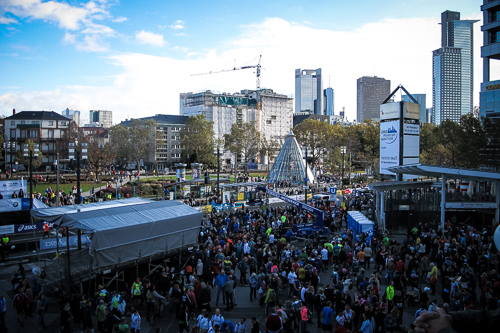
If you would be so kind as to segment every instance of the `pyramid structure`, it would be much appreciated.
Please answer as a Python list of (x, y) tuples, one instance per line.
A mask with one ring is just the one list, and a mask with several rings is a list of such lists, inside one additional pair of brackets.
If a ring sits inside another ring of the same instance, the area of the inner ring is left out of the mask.
[(293, 183), (304, 183), (304, 179), (306, 178), (306, 173), (310, 183), (314, 179), (311, 170), (307, 166), (307, 172), (305, 162), (302, 156), (302, 150), (298, 143), (292, 130), (291, 130), (284, 143), (269, 174), (267, 179), (269, 183), (274, 183), (280, 181), (289, 181)]

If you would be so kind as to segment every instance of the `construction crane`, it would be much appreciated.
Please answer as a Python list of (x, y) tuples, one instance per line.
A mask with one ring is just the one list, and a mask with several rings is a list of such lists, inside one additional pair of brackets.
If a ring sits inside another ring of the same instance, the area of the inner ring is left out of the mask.
[(226, 69), (215, 71), (211, 71), (206, 73), (194, 74), (190, 75), (192, 76), (205, 75), (218, 73), (225, 72), (229, 72), (233, 71), (246, 69), (251, 68), (255, 68), (256, 70), (256, 87), (257, 91), (259, 91), (261, 86), (260, 84), (261, 68), (261, 61), (262, 55), (259, 55), (259, 60), (257, 65), (248, 65), (239, 67), (235, 67), (231, 69)]

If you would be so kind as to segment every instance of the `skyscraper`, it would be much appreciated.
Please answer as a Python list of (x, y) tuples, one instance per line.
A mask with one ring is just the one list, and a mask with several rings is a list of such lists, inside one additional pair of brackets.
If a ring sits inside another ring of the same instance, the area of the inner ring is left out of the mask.
[(357, 80), (357, 121), (362, 122), (368, 119), (380, 119), (380, 105), (389, 95), (391, 93), (390, 88), (390, 80), (374, 76), (374, 77), (363, 76)]
[(113, 127), (112, 126), (112, 111), (104, 110), (90, 110), (89, 113), (89, 120), (91, 123), (94, 122), (99, 123), (102, 127), (107, 128)]
[(483, 12), (483, 24), (482, 28), (483, 34), (483, 45), (481, 48), (481, 55), (483, 59), (483, 83), (481, 83), (480, 100), (480, 109), (479, 113), (480, 117), (490, 117), (500, 119), (500, 79), (491, 80), (490, 69), (490, 60), (496, 60), (500, 59), (500, 48), (498, 47), (500, 40), (500, 32), (498, 29), (498, 23), (500, 19), (500, 0), (490, 1), (492, 0), (483, 0), (483, 6), (480, 7)]
[(460, 12), (445, 11), (441, 15), (442, 41), (441, 48), (433, 51), (433, 104), (436, 124), (439, 124), (446, 119), (450, 119), (456, 122), (459, 122), (461, 116), (473, 111), (473, 25), (478, 20), (460, 20)]
[(334, 91), (331, 87), (328, 88), (324, 90), (325, 104), (325, 108), (324, 115), (331, 116), (335, 115), (334, 114)]
[(295, 69), (295, 112), (309, 111), (311, 113), (320, 115), (323, 114), (324, 107), (323, 96), (322, 82), (321, 69), (312, 70), (308, 69)]
[(80, 111), (73, 109), (66, 108), (65, 110), (61, 111), (61, 114), (66, 117), (71, 119), (75, 122), (77, 126), (80, 126)]

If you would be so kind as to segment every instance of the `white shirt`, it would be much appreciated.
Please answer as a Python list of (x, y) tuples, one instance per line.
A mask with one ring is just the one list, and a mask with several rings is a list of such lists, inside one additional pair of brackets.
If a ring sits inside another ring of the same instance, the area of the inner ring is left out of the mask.
[(275, 237), (272, 233), (269, 237), (269, 243), (272, 244), (274, 243), (274, 239)]
[(224, 317), (223, 316), (219, 314), (218, 317), (215, 313), (212, 317), (212, 327), (216, 325), (218, 323), (221, 328), (224, 321)]
[(325, 248), (324, 247), (321, 251), (321, 255), (323, 260), (327, 260), (328, 258), (328, 250)]
[(293, 284), (294, 282), (297, 277), (296, 273), (292, 270), (288, 275), (288, 279), (290, 284)]

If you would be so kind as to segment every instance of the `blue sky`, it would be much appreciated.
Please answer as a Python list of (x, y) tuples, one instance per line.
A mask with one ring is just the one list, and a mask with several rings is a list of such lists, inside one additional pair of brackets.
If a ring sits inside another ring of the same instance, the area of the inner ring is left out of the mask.
[[(428, 106), (432, 105), (432, 51), (440, 46), (440, 12), (447, 10), (460, 11), (463, 18), (481, 19), (480, 0), (350, 1), (191, 1), (74, 1), (0, 0), (0, 114), (9, 115), (12, 110), (49, 110), (60, 111), (68, 107), (79, 109), (85, 117), (90, 109), (114, 110), (114, 123), (126, 118), (152, 115), (158, 113), (177, 114), (179, 110), (179, 92), (210, 90), (229, 92), (255, 87), (255, 75), (252, 70), (192, 77), (191, 74), (255, 63), (258, 56), (262, 54), (263, 63), (262, 86), (291, 96), (294, 92), (293, 71), (297, 68), (322, 68), (325, 76), (324, 86), (328, 85), (328, 75), (335, 92), (335, 112), (345, 106), (349, 119), (354, 118), (356, 107), (356, 78), (375, 75), (391, 79), (392, 89), (401, 83), (412, 93), (426, 93)], [(482, 39), (479, 21), (475, 26), (475, 104), (477, 104), (482, 70), (479, 50)]]

